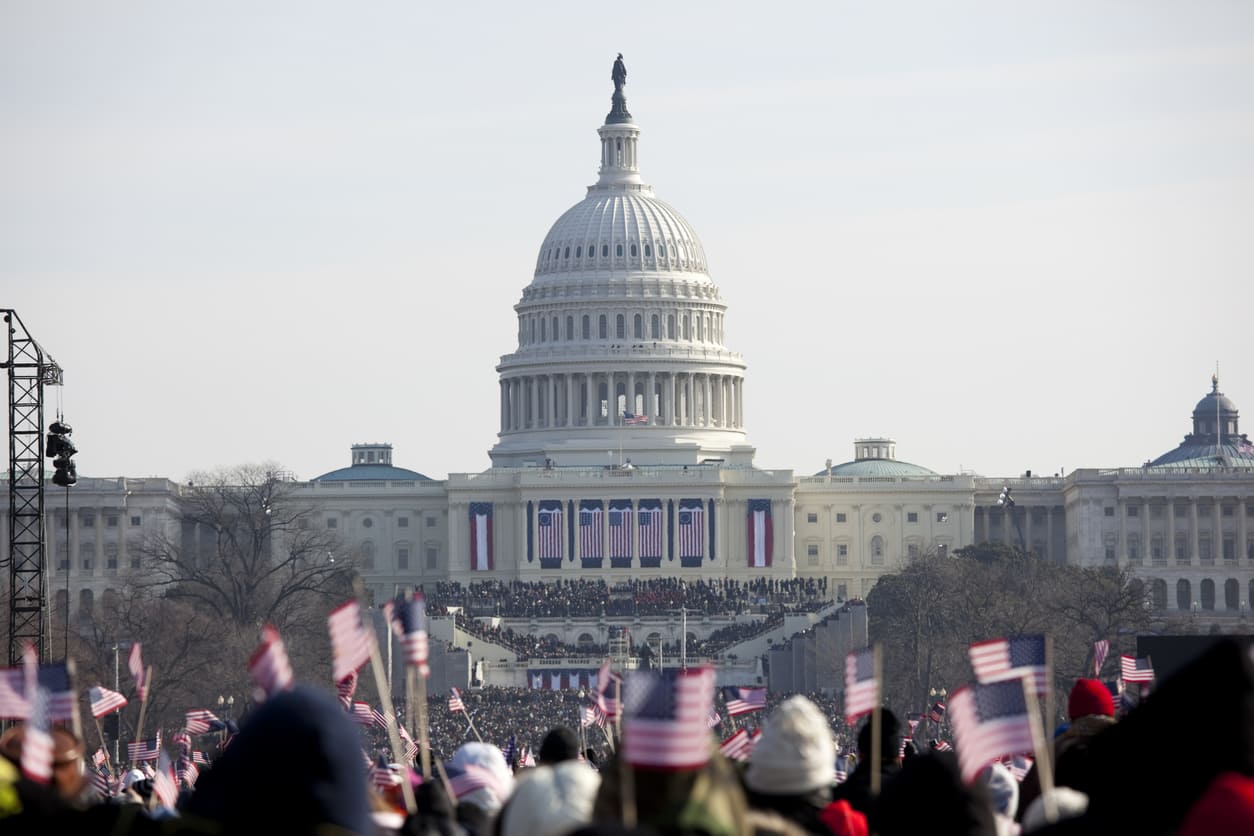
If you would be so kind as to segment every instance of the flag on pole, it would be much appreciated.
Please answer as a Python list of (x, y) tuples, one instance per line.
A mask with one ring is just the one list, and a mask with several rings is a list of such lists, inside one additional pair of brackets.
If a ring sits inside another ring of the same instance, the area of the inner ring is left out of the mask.
[(352, 712), (354, 720), (359, 724), (366, 727), (372, 727), (375, 723), (375, 713), (368, 703), (358, 701), (353, 703)]
[(257, 692), (260, 697), (259, 702), (280, 692), (291, 688), (294, 680), (291, 664), (283, 641), (277, 629), (268, 624), (263, 627), (260, 645), (253, 651), (248, 662), (248, 670), (251, 679), (257, 687)]
[(332, 648), (333, 666), (333, 679), (338, 682), (356, 671), (370, 660), (370, 637), (362, 623), (358, 601), (352, 600), (335, 609), (328, 618), (328, 625)]
[(127, 699), (119, 693), (100, 686), (94, 686), (89, 689), (88, 696), (93, 717), (98, 719), (129, 704)]
[(950, 719), (953, 727), (962, 777), (968, 783), (973, 782), (984, 767), (1003, 756), (1019, 754), (1033, 750), (1031, 726), (1022, 680), (1015, 679), (985, 684), (977, 684), (958, 689), (950, 698)]
[(337, 681), (337, 695), (345, 710), (351, 710), (352, 700), (357, 684), (358, 678), (357, 671), (355, 670), (346, 676)]
[(1037, 694), (1044, 695), (1050, 692), (1051, 673), (1046, 654), (1046, 637), (1042, 634), (988, 640), (971, 644), (969, 648), (970, 659), (978, 682), (982, 684), (1029, 677)]
[(178, 789), (171, 762), (165, 753), (161, 752), (158, 761), (158, 765), (153, 780), (153, 793), (157, 798), (161, 806), (171, 810), (175, 809), (177, 803)]
[(929, 719), (936, 723), (941, 723), (946, 715), (946, 704), (942, 701), (935, 701), (928, 713)]
[[(211, 731), (219, 731), (225, 728), (225, 724), (210, 711), (206, 709), (197, 709), (185, 712), (185, 729), (188, 735), (198, 735), (205, 734)], [(170, 742), (183, 742), (181, 737), (176, 741), (172, 735)], [(190, 746), (190, 737), (185, 742)]]
[(1150, 659), (1135, 657), (1124, 653), (1121, 657), (1121, 674), (1124, 682), (1153, 682), (1154, 674)]
[(622, 418), (622, 423), (629, 426), (647, 424), (648, 418), (644, 415), (637, 415), (627, 411), (624, 411)]
[(132, 644), (128, 659), (128, 667), (135, 681), (138, 699), (142, 702), (146, 701), (148, 694), (148, 684), (146, 680), (141, 651), (141, 643), (136, 642)]
[(30, 707), (30, 715), (27, 721), (21, 751), (20, 763), (23, 774), (31, 780), (43, 784), (50, 783), (52, 776), (54, 743), (51, 732), (51, 718), (48, 691), (39, 683), (39, 667), (37, 651), (32, 644), (26, 643), (24, 650), (24, 675)]
[(712, 729), (716, 727), (721, 723), (722, 719), (717, 710), (712, 708), (707, 722), (709, 727)]
[(0, 718), (11, 719), (24, 719), (30, 715), (30, 703), (26, 696), (26, 689), (24, 683), (24, 673), (21, 667), (0, 669)]
[(715, 674), (712, 667), (702, 666), (658, 674), (642, 671), (632, 671), (626, 679), (623, 706), (624, 721), (621, 751), (624, 761), (630, 765), (666, 769), (683, 769), (699, 767), (709, 761), (711, 750), (711, 737), (707, 721), (713, 705)]
[(393, 605), (393, 629), (401, 640), (403, 654), (406, 664), (417, 666), (420, 675), (427, 678), (430, 673), (429, 662), (429, 643), (425, 605), (425, 598), (420, 592), (408, 600), (403, 596), (398, 596)]
[(872, 712), (878, 703), (878, 683), (874, 676), (874, 648), (852, 651), (846, 656), (845, 675), (845, 715), (847, 725), (854, 725), (860, 717)]
[(755, 688), (723, 687), (723, 697), (728, 714), (733, 717), (743, 714), (766, 710), (766, 688)]
[(93, 753), (92, 760), (92, 765), (98, 769), (107, 763), (107, 754), (102, 747), (100, 747)]
[(454, 713), (459, 712), (466, 713), (466, 708), (459, 689), (453, 686), (448, 703), (449, 710)]
[(720, 753), (730, 760), (747, 760), (751, 746), (751, 739), (747, 729), (741, 728), (721, 743), (720, 748)]
[(586, 728), (595, 725), (603, 729), (607, 727), (607, 718), (596, 705), (584, 707), (581, 713), (581, 725)]
[(598, 672), (596, 687), (593, 697), (595, 703), (605, 717), (612, 718), (618, 715), (617, 692), (621, 686), (621, 677), (611, 672), (611, 659), (607, 656)]
[(155, 736), (141, 741), (134, 741), (127, 744), (128, 758), (131, 762), (137, 763), (157, 759), (161, 751), (161, 735), (159, 729)]
[(1100, 678), (1100, 672), (1109, 651), (1109, 641), (1104, 639), (1094, 642), (1094, 676)]

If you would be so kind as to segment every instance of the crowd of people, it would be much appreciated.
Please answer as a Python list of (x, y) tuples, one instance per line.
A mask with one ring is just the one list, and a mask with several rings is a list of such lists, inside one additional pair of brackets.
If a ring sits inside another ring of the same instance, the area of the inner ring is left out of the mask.
[(536, 582), (484, 580), (466, 586), (455, 582), (440, 582), (425, 589), (429, 612), (443, 615), (455, 609), (472, 616), (497, 616), (509, 618), (577, 618), (675, 615), (683, 608), (696, 615), (733, 615), (815, 611), (830, 601), (826, 578), (767, 579), (761, 577), (753, 580), (653, 578), (608, 585), (602, 580), (563, 580), (552, 582)]

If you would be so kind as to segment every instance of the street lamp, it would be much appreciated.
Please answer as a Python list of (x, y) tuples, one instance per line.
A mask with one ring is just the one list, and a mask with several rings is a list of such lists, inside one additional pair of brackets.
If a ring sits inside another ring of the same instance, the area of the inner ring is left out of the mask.
[(225, 720), (231, 720), (234, 706), (235, 700), (233, 695), (225, 697), (220, 694), (217, 699), (217, 704), (221, 713), (225, 709)]

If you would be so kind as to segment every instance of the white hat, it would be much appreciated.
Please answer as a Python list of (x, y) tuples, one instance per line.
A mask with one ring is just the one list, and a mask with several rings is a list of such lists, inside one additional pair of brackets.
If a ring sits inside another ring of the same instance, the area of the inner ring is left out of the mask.
[(137, 782), (147, 780), (145, 775), (140, 769), (132, 769), (127, 772), (123, 778), (122, 786), (123, 790), (128, 790)]
[(527, 777), (519, 781), (510, 803), (503, 810), (501, 824), (501, 836), (563, 836), (591, 821), (592, 808), (600, 783), (600, 776), (586, 764), (576, 760), (569, 760), (550, 766), (543, 766), (527, 771)]
[(457, 798), (458, 803), (467, 803), (480, 807), (490, 815), (495, 815), (509, 798), (513, 790), (514, 781), (512, 773), (504, 758), (502, 751), (494, 745), (480, 742), (469, 742), (457, 748), (449, 764), (457, 771), (463, 771), (468, 767), (473, 767), (487, 774), (491, 786), (475, 789)]
[(753, 791), (771, 795), (800, 795), (828, 786), (833, 782), (836, 752), (827, 720), (812, 702), (801, 696), (794, 696), (780, 705), (767, 721), (754, 748), (745, 777), (746, 785)]

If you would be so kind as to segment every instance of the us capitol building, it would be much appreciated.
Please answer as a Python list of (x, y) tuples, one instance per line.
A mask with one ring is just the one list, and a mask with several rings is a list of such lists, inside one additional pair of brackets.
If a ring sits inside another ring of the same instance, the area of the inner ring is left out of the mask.
[[(910, 558), (988, 541), (1024, 546), (1046, 559), (1088, 566), (1128, 566), (1150, 582), (1153, 606), (1169, 617), (1190, 613), (1242, 632), (1254, 592), (1254, 448), (1238, 428), (1238, 408), (1220, 392), (1217, 378), (1193, 410), (1191, 430), (1177, 447), (1138, 466), (999, 478), (939, 473), (899, 459), (892, 438), (854, 439), (852, 459), (805, 474), (756, 468), (745, 424), (746, 363), (723, 339), (727, 310), (696, 232), (641, 176), (641, 131), (627, 107), (621, 62), (616, 65), (612, 108), (598, 130), (599, 175), (585, 197), (558, 218), (540, 245), (533, 276), (517, 304), (517, 346), (498, 363), (500, 428), (488, 470), (434, 479), (396, 464), (389, 443), (353, 444), (349, 465), (292, 486), (295, 497), (316, 509), (317, 524), (333, 530), (346, 553), (356, 554), (367, 589), (381, 600), (396, 588), (437, 581), (599, 579), (614, 581), (649, 577), (824, 578), (833, 599), (863, 598), (881, 575), (899, 570)], [(146, 533), (177, 527), (181, 495), (194, 488), (163, 479), (83, 478), (71, 492), (68, 538), (64, 507), (50, 501), (47, 522), (53, 607), (65, 606), (67, 571), (76, 606), (87, 606), (145, 571), (135, 546)], [(1011, 489), (1012, 508), (997, 503), (1003, 488)]]

